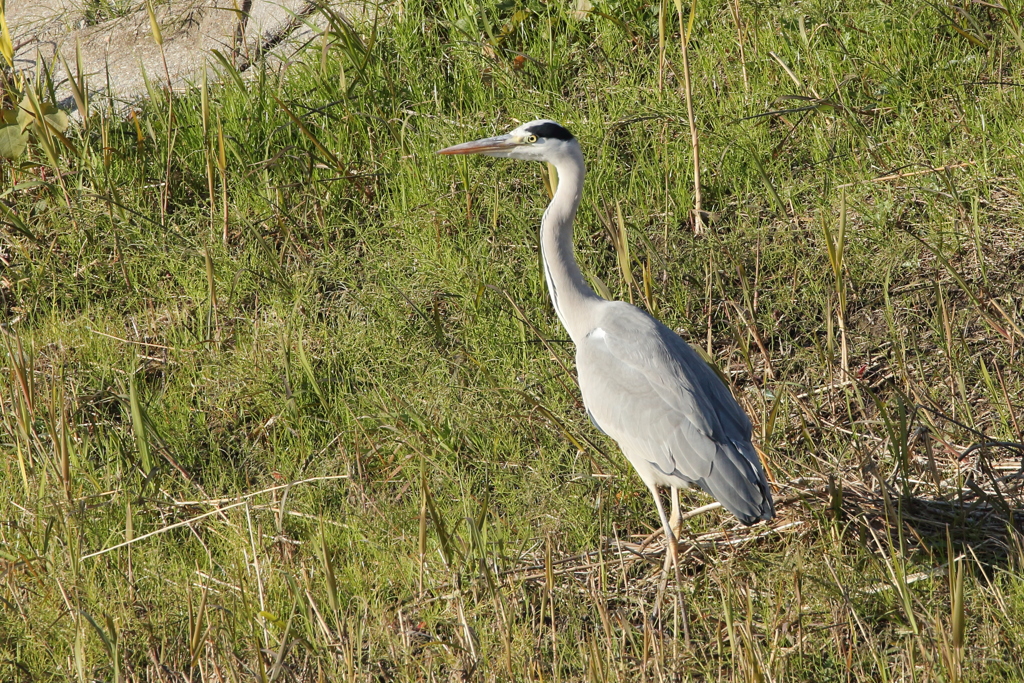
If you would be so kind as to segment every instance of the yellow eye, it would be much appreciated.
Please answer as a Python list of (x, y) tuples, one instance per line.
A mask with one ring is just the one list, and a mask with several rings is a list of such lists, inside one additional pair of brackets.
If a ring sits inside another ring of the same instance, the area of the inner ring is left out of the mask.
[(532, 134), (526, 136), (525, 141), (526, 143), (531, 144), (537, 142), (537, 136)]

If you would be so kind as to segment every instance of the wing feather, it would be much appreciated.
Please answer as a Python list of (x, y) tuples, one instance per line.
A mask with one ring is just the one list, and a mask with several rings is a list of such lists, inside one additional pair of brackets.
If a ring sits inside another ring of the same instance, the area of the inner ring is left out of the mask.
[(577, 364), (583, 400), (595, 423), (617, 442), (639, 471), (644, 463), (658, 471), (662, 480), (681, 480), (701, 486), (747, 523), (771, 517), (772, 503), (767, 481), (751, 441), (751, 422), (713, 370), (676, 333), (638, 309), (622, 302), (607, 302), (597, 319), (593, 332), (577, 344)]

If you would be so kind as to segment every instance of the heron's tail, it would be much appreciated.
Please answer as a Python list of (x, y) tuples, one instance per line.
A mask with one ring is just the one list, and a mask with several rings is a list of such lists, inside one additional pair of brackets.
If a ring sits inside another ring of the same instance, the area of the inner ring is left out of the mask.
[(745, 525), (752, 525), (762, 520), (770, 520), (775, 516), (774, 501), (764, 470), (756, 453), (750, 443), (740, 444), (730, 443), (719, 445), (709, 474), (697, 482), (703, 489), (714, 497)]

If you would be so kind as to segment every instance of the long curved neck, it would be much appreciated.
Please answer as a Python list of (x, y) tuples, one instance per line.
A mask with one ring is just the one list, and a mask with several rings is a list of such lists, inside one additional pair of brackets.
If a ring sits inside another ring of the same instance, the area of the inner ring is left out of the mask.
[(573, 254), (573, 224), (582, 193), (585, 167), (581, 153), (576, 149), (554, 163), (558, 176), (558, 185), (553, 198), (542, 218), (540, 233), (540, 244), (548, 289), (556, 313), (572, 339), (576, 342), (588, 333), (593, 306), (602, 300), (590, 287), (584, 279)]

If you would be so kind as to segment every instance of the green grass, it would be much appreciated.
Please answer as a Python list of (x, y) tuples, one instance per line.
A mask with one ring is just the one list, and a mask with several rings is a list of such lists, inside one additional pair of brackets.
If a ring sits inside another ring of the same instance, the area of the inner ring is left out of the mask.
[[(408, 0), (349, 30), (337, 20), (280, 82), (257, 68), (183, 96), (154, 98), (133, 120), (94, 95), (87, 121), (60, 137), (39, 128), (24, 158), (0, 162), (0, 453), (0, 680), (776, 680), (1023, 680), (1024, 581), (1018, 532), (1006, 530), (1007, 508), (1024, 508), (1015, 471), (1024, 420), (1024, 269), (1022, 8), (911, 2), (698, 3), (689, 52), (709, 232), (693, 236), (692, 167), (675, 4), (668, 3), (665, 86), (658, 88), (658, 5), (602, 1), (582, 20), (560, 5)], [(614, 446), (589, 425), (571, 374), (573, 352), (548, 302), (538, 263), (537, 226), (546, 201), (541, 168), (505, 160), (436, 158), (434, 151), (541, 116), (560, 120), (579, 137), (590, 167), (575, 238), (583, 271), (642, 304), (714, 358), (748, 412), (779, 489), (779, 531), (750, 534), (719, 510), (689, 521), (693, 537), (727, 528), (736, 548), (712, 537), (686, 564), (661, 622), (648, 621), (661, 561), (635, 562), (615, 544), (651, 532), (658, 520), (646, 492)], [(614, 245), (619, 204), (630, 250), (631, 294)], [(9, 109), (29, 82), (4, 74)]]

